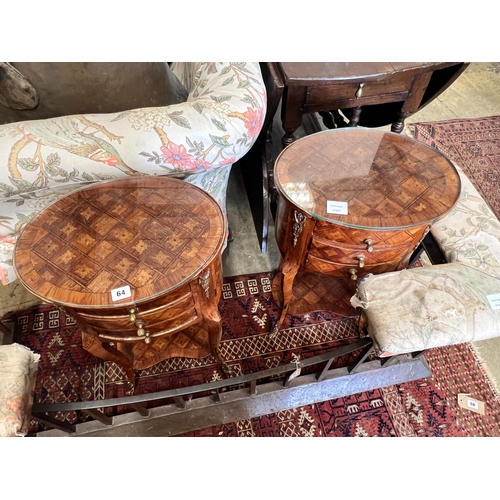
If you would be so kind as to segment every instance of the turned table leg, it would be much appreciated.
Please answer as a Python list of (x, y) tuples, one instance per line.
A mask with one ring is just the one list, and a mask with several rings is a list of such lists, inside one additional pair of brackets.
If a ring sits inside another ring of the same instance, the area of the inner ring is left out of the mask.
[(355, 107), (354, 109), (353, 107), (352, 115), (348, 124), (349, 127), (357, 127), (361, 115), (362, 109), (362, 107)]
[(281, 116), (283, 129), (286, 133), (282, 138), (282, 147), (285, 148), (295, 140), (294, 133), (302, 124), (302, 110), (306, 97), (307, 87), (297, 86), (286, 86), (284, 92), (282, 103), (282, 109)]
[(409, 114), (408, 112), (405, 113), (401, 112), (399, 113), (398, 114), (398, 119), (394, 122), (392, 123), (391, 128), (391, 132), (397, 133), (401, 133), (403, 131), (404, 127), (405, 120)]

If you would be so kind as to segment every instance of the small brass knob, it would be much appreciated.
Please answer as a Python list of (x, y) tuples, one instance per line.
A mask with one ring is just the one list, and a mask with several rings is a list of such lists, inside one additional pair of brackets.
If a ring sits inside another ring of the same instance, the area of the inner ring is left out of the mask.
[(131, 322), (133, 322), (137, 319), (136, 318), (137, 309), (133, 308), (131, 308), (127, 311), (129, 312), (129, 318)]
[(144, 342), (147, 344), (150, 344), (151, 340), (150, 336), (150, 332), (148, 331), (146, 331), (145, 334)]
[(137, 328), (138, 326), (137, 335), (141, 337), (145, 335), (146, 332), (145, 331), (143, 327), (145, 326), (145, 323), (141, 321), (137, 321), (136, 324)]
[(369, 238), (362, 241), (367, 245), (366, 247), (366, 251), (370, 253), (373, 251), (373, 245), (372, 247), (373, 240)]
[(358, 268), (363, 268), (365, 264), (364, 262), (365, 258), (365, 256), (364, 255), (360, 255), (355, 258), (357, 258), (359, 262), (358, 266), (360, 267)]
[(357, 274), (357, 270), (355, 269), (351, 269), (349, 272), (351, 276), (351, 280), (357, 280), (358, 278), (356, 272)]

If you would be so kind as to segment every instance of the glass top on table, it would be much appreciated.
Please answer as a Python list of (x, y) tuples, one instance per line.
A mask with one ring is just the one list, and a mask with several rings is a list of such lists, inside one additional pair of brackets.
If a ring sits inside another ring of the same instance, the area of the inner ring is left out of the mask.
[[(48, 206), (26, 225), (18, 239), (14, 254), (14, 265), (18, 278), (28, 290), (47, 301), (80, 307), (119, 306), (129, 302), (135, 304), (177, 289), (207, 268), (210, 262), (220, 254), (225, 240), (225, 217), (218, 202), (200, 188), (184, 181), (162, 176), (142, 176), (99, 182), (78, 190)], [(128, 290), (121, 300), (115, 291)]]
[(409, 227), (428, 222), (433, 223), (450, 211), (458, 200), (461, 188), (460, 177), (450, 160), (435, 149), (411, 138), (399, 134), (372, 129), (356, 128), (348, 128), (320, 132), (296, 140), (281, 152), (276, 161), (274, 171), (275, 182), (278, 192), (298, 208), (314, 217), (352, 227), (383, 228)]

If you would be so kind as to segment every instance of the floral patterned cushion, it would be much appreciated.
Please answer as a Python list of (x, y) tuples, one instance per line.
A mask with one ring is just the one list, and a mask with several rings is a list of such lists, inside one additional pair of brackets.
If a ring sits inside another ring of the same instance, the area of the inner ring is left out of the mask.
[(433, 266), (427, 266), (376, 275), (369, 275), (358, 282), (357, 293), (350, 299), (353, 306), (361, 308), (361, 312), (366, 321), (366, 328), (375, 345), (378, 355), (382, 357), (418, 351), (441, 346), (487, 339), (500, 335), (500, 279), (477, 269), (460, 263), (449, 263)]
[(141, 175), (166, 175), (179, 177), (202, 188), (213, 196), (225, 210), (226, 190), (231, 166), (248, 151), (257, 138), (264, 121), (266, 105), (266, 92), (258, 63), (174, 63), (172, 70), (189, 91), (187, 102), (162, 107), (137, 109), (116, 113), (76, 115), (0, 125), (0, 280), (4, 285), (16, 279), (12, 264), (12, 254), (16, 239), (23, 226), (49, 204), (87, 184), (113, 178)]
[(28, 430), (30, 413), (33, 402), (33, 394), (40, 355), (34, 353), (24, 346), (15, 343), (7, 345), (0, 345), (0, 437), (25, 436)]
[(484, 271), (492, 275), (500, 278), (500, 223), (493, 212), (457, 164), (456, 166), (462, 180), (462, 189), (460, 199), (452, 211), (445, 217), (432, 226), (431, 232), (448, 262), (460, 262)]

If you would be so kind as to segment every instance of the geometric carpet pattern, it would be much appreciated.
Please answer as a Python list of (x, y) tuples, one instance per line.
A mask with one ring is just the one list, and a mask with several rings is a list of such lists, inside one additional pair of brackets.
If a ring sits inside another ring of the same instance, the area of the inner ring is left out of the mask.
[[(186, 436), (244, 437), (249, 436), (313, 437), (320, 436), (500, 436), (500, 401), (470, 343), (430, 350), (425, 356), (432, 370), (432, 377), (279, 412), (272, 414), (190, 432)], [(278, 335), (271, 338), (268, 333), (279, 312), (271, 293), (272, 272), (224, 279), (223, 296), (219, 306), (223, 327), (221, 353), (232, 369), (232, 376), (246, 374), (324, 353), (338, 346), (357, 340), (357, 318), (343, 318), (327, 311), (315, 311), (299, 316), (288, 316)], [(15, 339), (41, 354), (35, 392), (37, 402), (62, 402), (124, 397), (126, 389), (126, 374), (116, 364), (95, 358), (81, 347), (81, 333), (72, 319), (51, 305), (40, 305), (26, 311), (10, 314), (8, 318), (15, 322)], [(136, 372), (136, 395), (194, 385), (222, 379), (227, 377), (213, 356), (200, 359), (171, 358), (145, 370)], [(486, 403), (486, 414), (482, 415), (460, 408), (456, 401), (460, 391)], [(71, 423), (83, 422), (91, 418), (82, 412), (66, 412), (55, 417)], [(331, 368), (343, 366), (353, 361), (355, 353), (338, 358)], [(107, 415), (116, 415), (134, 410), (126, 407), (105, 408)], [(33, 420), (30, 427), (31, 435), (46, 428)], [(151, 407), (172, 402), (166, 400), (146, 404)]]
[(437, 149), (460, 166), (468, 178), (491, 207), (497, 217), (500, 218), (500, 198), (499, 194), (500, 176), (500, 116), (491, 116), (473, 119), (459, 119), (431, 122), (424, 122), (409, 124), (408, 128), (410, 132), (416, 139)]

